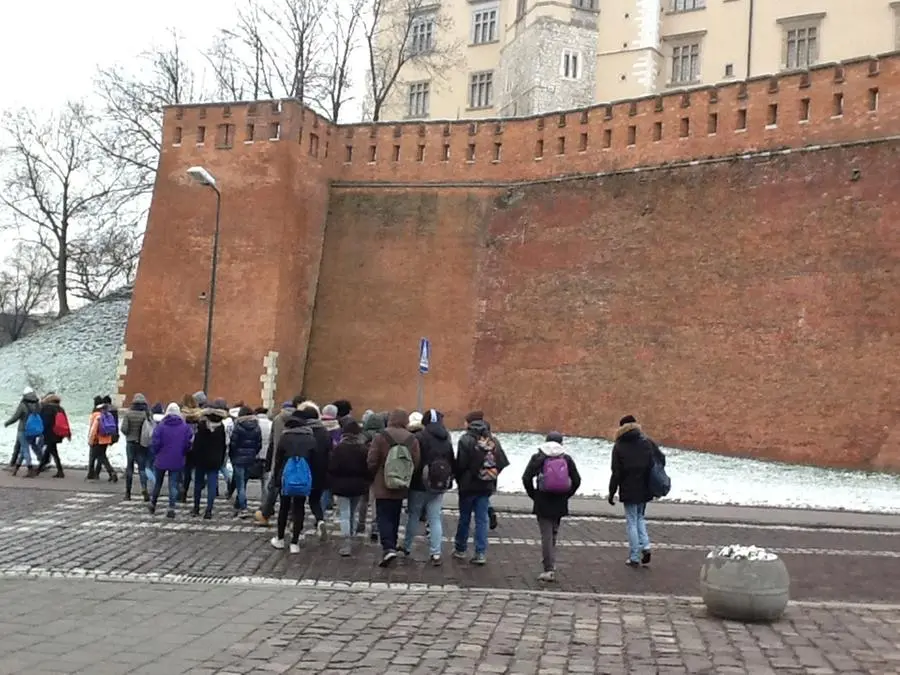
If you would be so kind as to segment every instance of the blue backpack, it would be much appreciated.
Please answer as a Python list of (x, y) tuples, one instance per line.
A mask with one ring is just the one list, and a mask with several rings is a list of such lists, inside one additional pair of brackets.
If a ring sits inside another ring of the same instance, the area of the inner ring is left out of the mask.
[(671, 486), (671, 480), (665, 469), (664, 463), (659, 462), (654, 455), (651, 463), (649, 477), (649, 489), (652, 497), (656, 498), (665, 497), (670, 492)]
[(310, 495), (312, 488), (312, 477), (310, 468), (307, 460), (303, 457), (294, 456), (287, 459), (282, 476), (282, 495), (290, 497), (306, 497)]
[(27, 417), (24, 428), (24, 432), (26, 439), (31, 440), (41, 437), (44, 432), (44, 426), (42, 418), (38, 412), (30, 412)]

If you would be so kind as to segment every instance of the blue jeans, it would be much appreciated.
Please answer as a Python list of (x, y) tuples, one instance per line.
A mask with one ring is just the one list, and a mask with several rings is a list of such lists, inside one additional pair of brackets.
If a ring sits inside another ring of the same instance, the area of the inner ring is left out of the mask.
[(623, 505), (626, 519), (626, 529), (629, 543), (630, 553), (630, 560), (636, 562), (640, 562), (643, 550), (649, 550), (651, 546), (647, 530), (645, 518), (646, 503), (627, 503)]
[(131, 441), (126, 442), (126, 456), (127, 462), (125, 475), (126, 493), (130, 495), (133, 483), (133, 473), (136, 464), (137, 466), (139, 479), (142, 491), (147, 489), (147, 478), (145, 473), (147, 454), (147, 449), (142, 447), (139, 442)]
[(459, 520), (455, 540), (455, 550), (460, 553), (465, 553), (467, 549), (470, 524), (473, 511), (475, 518), (475, 533), (474, 542), (476, 555), (485, 555), (487, 548), (488, 528), (489, 522), (488, 511), (490, 504), (490, 495), (483, 495), (459, 494)]
[(248, 467), (240, 466), (233, 466), (233, 476), (237, 495), (235, 505), (238, 510), (243, 510), (247, 509), (247, 496), (246, 492)]
[(42, 458), (42, 447), (41, 438), (39, 437), (28, 440), (25, 435), (25, 431), (20, 431), (18, 437), (20, 448), (20, 453), (17, 465), (25, 464), (28, 468), (32, 468), (32, 460), (31, 453), (34, 452), (36, 459), (39, 460)]
[(332, 505), (332, 493), (330, 489), (325, 489), (322, 493), (320, 502), (321, 506), (323, 512), (330, 509)]
[(358, 509), (361, 498), (360, 496), (351, 497), (337, 496), (337, 503), (339, 511), (341, 534), (344, 537), (351, 537), (356, 529), (358, 514)]
[(205, 485), (207, 491), (206, 502), (206, 510), (212, 512), (216, 495), (217, 486), (218, 470), (209, 470), (195, 467), (194, 472), (194, 509), (198, 511), (201, 499), (201, 493)]
[(421, 491), (410, 491), (408, 498), (408, 517), (405, 534), (404, 549), (410, 552), (414, 536), (418, 528), (420, 516), (424, 509), (429, 528), (429, 555), (440, 555), (442, 536), (443, 536), (441, 514), (443, 499), (443, 493), (437, 493)]
[(181, 470), (166, 470), (155, 468), (155, 482), (151, 499), (151, 503), (155, 508), (161, 491), (164, 475), (168, 473), (168, 492), (169, 510), (174, 510), (180, 487)]

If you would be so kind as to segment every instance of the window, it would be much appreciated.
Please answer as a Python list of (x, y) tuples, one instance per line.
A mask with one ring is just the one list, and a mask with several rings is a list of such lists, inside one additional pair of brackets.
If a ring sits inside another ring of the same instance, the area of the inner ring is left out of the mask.
[(205, 143), (205, 139), (206, 127), (204, 126), (198, 126), (197, 131), (196, 142), (199, 146)]
[(311, 133), (309, 136), (309, 143), (308, 152), (309, 156), (316, 157), (317, 159), (319, 152), (319, 140), (318, 135)]
[(492, 87), (493, 71), (475, 73), (470, 76), (470, 85), (469, 108), (487, 108), (492, 106)]
[(671, 84), (685, 84), (697, 82), (700, 77), (700, 46), (697, 42), (693, 44), (679, 45), (673, 46)]
[(494, 42), (498, 39), (498, 6), (495, 5), (475, 10), (473, 14), (473, 28), (472, 43), (477, 45)]
[(254, 141), (255, 131), (255, 125), (251, 123), (246, 124), (245, 143), (251, 143)]
[(270, 124), (269, 135), (269, 140), (279, 140), (281, 137), (281, 126), (279, 122), (274, 122)]
[(429, 113), (429, 81), (413, 83), (409, 86), (408, 109), (408, 117), (415, 118), (427, 117)]
[(734, 68), (733, 64), (730, 63), (725, 65), (725, 78), (729, 78), (734, 76)]
[(580, 53), (566, 48), (562, 53), (561, 66), (560, 74), (564, 79), (577, 80), (581, 78), (581, 57)]
[(818, 60), (818, 25), (808, 26), (786, 26), (784, 37), (784, 57), (783, 64), (786, 69), (802, 69), (816, 64)]
[(594, 10), (596, 9), (597, 0), (573, 0), (573, 6), (579, 9)]
[(428, 54), (434, 47), (434, 29), (435, 23), (433, 17), (423, 17), (415, 20), (411, 28), (409, 52), (412, 55)]
[(705, 8), (706, 0), (671, 0), (671, 11), (676, 12), (688, 11)]
[(173, 138), (173, 145), (181, 145), (182, 141), (182, 127), (178, 126), (175, 130)]

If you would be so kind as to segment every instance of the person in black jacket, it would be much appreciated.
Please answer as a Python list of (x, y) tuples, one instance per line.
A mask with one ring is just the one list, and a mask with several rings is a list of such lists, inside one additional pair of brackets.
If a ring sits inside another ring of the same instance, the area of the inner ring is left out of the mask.
[(315, 519), (315, 526), (321, 541), (326, 541), (328, 534), (327, 526), (325, 522), (322, 501), (322, 495), (327, 485), (327, 477), (330, 455), (333, 445), (333, 441), (330, 433), (321, 422), (318, 408), (310, 402), (303, 402), (298, 410), (298, 414), (301, 418), (305, 419), (316, 440), (317, 446), (311, 460), (311, 470), (313, 478), (313, 487), (308, 502)]
[(654, 457), (661, 460), (664, 466), (665, 459), (655, 442), (645, 435), (633, 415), (627, 415), (620, 420), (612, 453), (608, 501), (614, 506), (616, 491), (624, 507), (627, 533), (630, 549), (630, 554), (626, 564), (632, 567), (649, 564), (651, 557), (651, 547), (646, 525), (645, 516), (646, 505), (652, 498), (649, 485), (650, 470)]
[(352, 554), (352, 538), (355, 530), (359, 504), (363, 495), (368, 493), (372, 479), (367, 464), (368, 448), (360, 424), (350, 416), (344, 416), (341, 422), (342, 435), (340, 441), (330, 454), (328, 469), (328, 484), (332, 492), (337, 498), (343, 542), (338, 554), (346, 557)]
[(194, 474), (194, 500), (193, 515), (199, 517), (201, 494), (205, 486), (207, 491), (206, 506), (203, 518), (208, 520), (212, 518), (212, 512), (217, 491), (219, 471), (225, 460), (227, 439), (224, 421), (228, 415), (227, 409), (213, 407), (203, 409), (202, 415), (197, 425), (192, 447), (191, 456)]
[(238, 416), (231, 433), (229, 447), (229, 455), (233, 471), (233, 478), (237, 495), (235, 501), (235, 517), (247, 515), (247, 501), (246, 488), (249, 476), (249, 472), (262, 448), (262, 432), (258, 420), (252, 410), (246, 406), (241, 406), (238, 412)]
[(456, 462), (450, 435), (443, 423), (444, 415), (439, 411), (432, 409), (426, 411), (422, 421), (424, 427), (415, 433), (420, 445), (420, 463), (413, 474), (408, 499), (408, 515), (404, 544), (401, 550), (406, 556), (410, 554), (414, 537), (418, 528), (421, 514), (425, 513), (428, 526), (429, 552), (432, 565), (439, 566), (441, 562), (442, 522), (441, 514), (444, 493), (452, 487), (453, 477), (456, 473)]
[[(523, 486), (533, 502), (533, 513), (537, 518), (541, 535), (543, 572), (538, 577), (539, 581), (550, 582), (556, 581), (555, 554), (558, 533), (561, 519), (569, 514), (568, 507), (569, 500), (580, 487), (581, 479), (574, 460), (564, 451), (562, 434), (555, 432), (551, 432), (535, 454), (531, 458), (523, 474)], [(569, 480), (569, 486), (567, 492), (558, 492), (546, 485), (550, 468), (545, 472), (546, 462), (565, 462), (564, 468)]]
[(453, 556), (458, 559), (465, 559), (472, 513), (475, 517), (475, 554), (470, 563), (477, 565), (486, 565), (487, 537), (489, 522), (490, 497), (496, 489), (499, 474), (509, 463), (498, 439), (492, 435), (481, 411), (472, 411), (466, 417), (467, 429), (458, 442), (456, 466), (456, 476), (459, 492), (459, 518)]
[(49, 464), (52, 457), (58, 470), (53, 478), (64, 478), (64, 472), (58, 452), (58, 445), (65, 438), (71, 442), (71, 431), (64, 437), (58, 437), (54, 431), (57, 415), (61, 413), (64, 417), (68, 427), (68, 419), (62, 406), (60, 396), (51, 392), (46, 395), (42, 401), (40, 412), (44, 429), (44, 434), (43, 438), (45, 447), (43, 456), (36, 472), (41, 473)]
[[(312, 430), (303, 416), (302, 411), (298, 411), (285, 421), (284, 430), (276, 447), (273, 462), (272, 488), (281, 491), (283, 472), (288, 459), (294, 457), (302, 457), (308, 462), (314, 482), (316, 478), (313, 458), (317, 450), (317, 442)], [(305, 514), (306, 496), (288, 496), (281, 494), (277, 522), (277, 534), (269, 541), (273, 547), (280, 550), (284, 548), (284, 538), (289, 514), (293, 519), (290, 553), (299, 553)]]

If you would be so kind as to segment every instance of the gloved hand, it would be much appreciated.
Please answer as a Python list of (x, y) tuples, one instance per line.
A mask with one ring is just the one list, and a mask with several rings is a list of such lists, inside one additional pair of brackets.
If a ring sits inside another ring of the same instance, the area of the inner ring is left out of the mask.
[(615, 505), (615, 497), (613, 494), (609, 494), (607, 500), (610, 505), (613, 506)]

